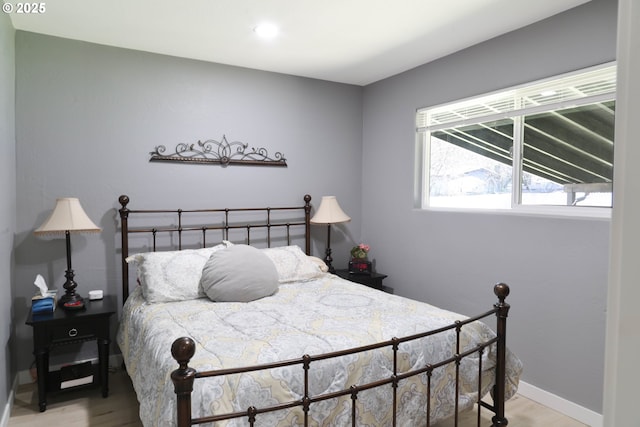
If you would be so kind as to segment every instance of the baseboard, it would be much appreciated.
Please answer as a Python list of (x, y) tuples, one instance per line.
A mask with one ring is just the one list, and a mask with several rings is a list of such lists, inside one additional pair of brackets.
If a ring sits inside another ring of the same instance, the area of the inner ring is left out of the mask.
[(518, 388), (518, 393), (523, 396), (563, 414), (591, 427), (603, 427), (603, 416), (598, 413), (567, 400), (537, 387), (521, 381)]
[(13, 382), (13, 384), (8, 397), (7, 402), (3, 411), (1, 420), (0, 421), (0, 427), (7, 427), (8, 425), (15, 397), (15, 395), (18, 385), (17, 375)]

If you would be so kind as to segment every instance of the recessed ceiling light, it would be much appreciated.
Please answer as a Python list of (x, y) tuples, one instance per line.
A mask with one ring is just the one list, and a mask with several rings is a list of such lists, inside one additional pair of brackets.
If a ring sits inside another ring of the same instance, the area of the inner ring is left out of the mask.
[(279, 32), (279, 28), (275, 25), (270, 23), (264, 23), (259, 25), (254, 28), (255, 33), (262, 38), (269, 39), (276, 37)]

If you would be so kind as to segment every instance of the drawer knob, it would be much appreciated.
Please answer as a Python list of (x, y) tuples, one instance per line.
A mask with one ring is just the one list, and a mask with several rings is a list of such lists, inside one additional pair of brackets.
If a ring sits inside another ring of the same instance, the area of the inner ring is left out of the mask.
[(68, 331), (68, 335), (71, 337), (74, 337), (78, 335), (78, 332), (76, 328), (73, 328)]

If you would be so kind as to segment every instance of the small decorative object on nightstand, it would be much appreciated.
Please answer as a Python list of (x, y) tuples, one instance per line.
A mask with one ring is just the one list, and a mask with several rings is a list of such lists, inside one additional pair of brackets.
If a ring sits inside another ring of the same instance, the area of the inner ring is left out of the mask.
[[(47, 392), (56, 392), (66, 389), (75, 389), (75, 386), (93, 384), (100, 385), (103, 398), (108, 396), (108, 374), (110, 334), (110, 318), (117, 310), (116, 297), (108, 296), (101, 300), (85, 301), (86, 309), (77, 311), (57, 310), (52, 312), (39, 314), (30, 313), (25, 323), (33, 327), (33, 335), (34, 353), (36, 360), (39, 408), (41, 412), (45, 411), (47, 403), (46, 396)], [(49, 372), (49, 351), (51, 347), (75, 343), (90, 340), (96, 340), (98, 349), (98, 364), (88, 365), (84, 364), (74, 365), (70, 368)]]
[(368, 259), (368, 253), (370, 249), (370, 246), (363, 243), (360, 244), (352, 248), (350, 252), (351, 256), (348, 269), (350, 273), (355, 274), (364, 274), (371, 275), (371, 263)]

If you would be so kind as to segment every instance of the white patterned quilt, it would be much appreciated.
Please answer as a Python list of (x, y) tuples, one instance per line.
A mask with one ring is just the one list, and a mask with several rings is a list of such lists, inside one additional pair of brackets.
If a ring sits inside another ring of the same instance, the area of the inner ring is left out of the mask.
[[(139, 289), (132, 292), (125, 305), (117, 336), (117, 340), (140, 403), (140, 416), (145, 427), (175, 426), (175, 395), (169, 373), (178, 366), (170, 353), (171, 344), (178, 337), (189, 336), (196, 342), (196, 352), (189, 365), (199, 371), (252, 365), (341, 350), (434, 329), (464, 318), (460, 315), (423, 303), (374, 290), (325, 273), (318, 279), (301, 283), (281, 284), (277, 294), (248, 303), (218, 303), (202, 298), (180, 302), (146, 303)], [(264, 372), (195, 380), (192, 396), (192, 415), (196, 417), (235, 411), (245, 411), (250, 406), (262, 407), (303, 397), (303, 369), (298, 365)], [(390, 377), (392, 373), (392, 351), (389, 349), (312, 363), (310, 393), (314, 395), (345, 389), (353, 385)], [(455, 352), (455, 331), (400, 346), (399, 371), (404, 372), (451, 357)], [(400, 382), (398, 426), (426, 425), (426, 375)], [(357, 426), (391, 426), (392, 387), (386, 386), (359, 393), (357, 400)], [(450, 417), (454, 409), (454, 384), (455, 366), (436, 369), (432, 377), (431, 422)], [(313, 404), (310, 411), (311, 426), (342, 426), (351, 424), (351, 400), (349, 396)], [(461, 362), (460, 410), (471, 407), (477, 399), (478, 355)], [(296, 408), (258, 416), (256, 426), (302, 426), (302, 409)], [(485, 324), (477, 322), (463, 328), (462, 351), (495, 335)], [(515, 356), (507, 352), (507, 397), (511, 397), (516, 391), (522, 364)], [(483, 355), (482, 394), (487, 393), (493, 384), (494, 347)], [(246, 418), (219, 424), (232, 427), (248, 425)]]

